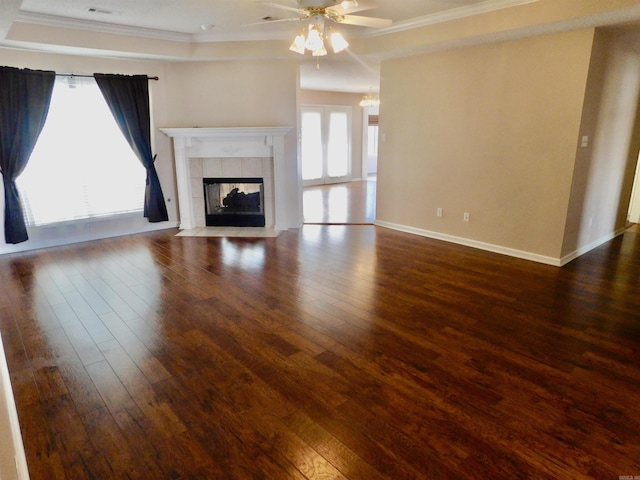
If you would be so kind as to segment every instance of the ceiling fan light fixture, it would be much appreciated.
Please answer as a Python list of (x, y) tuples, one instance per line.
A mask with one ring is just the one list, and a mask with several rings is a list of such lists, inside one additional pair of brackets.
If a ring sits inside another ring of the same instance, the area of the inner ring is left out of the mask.
[(333, 53), (338, 53), (348, 48), (349, 44), (341, 33), (332, 31), (331, 23), (361, 26), (371, 28), (385, 28), (392, 24), (392, 20), (388, 19), (354, 15), (352, 13), (373, 8), (368, 6), (360, 7), (358, 0), (297, 0), (299, 8), (262, 1), (258, 2), (273, 7), (298, 13), (298, 18), (289, 18), (278, 20), (271, 20), (271, 17), (264, 17), (263, 20), (270, 19), (273, 23), (287, 21), (308, 21), (308, 28), (301, 33), (304, 38), (304, 48), (302, 48), (300, 35), (296, 36), (289, 49), (300, 54), (310, 51), (316, 57), (326, 55), (325, 40), (330, 41)]
[(312, 56), (317, 57), (321, 56), (325, 56), (327, 55), (327, 51), (324, 45), (324, 43), (320, 48), (313, 51), (312, 52)]
[(336, 22), (336, 16), (328, 16), (324, 13), (321, 14), (316, 14), (310, 17), (308, 27), (296, 36), (288, 49), (299, 54), (303, 54), (307, 51), (311, 52), (312, 56), (318, 57), (327, 55), (327, 47), (325, 44), (325, 40), (330, 42), (333, 52), (338, 53), (349, 47), (349, 44), (341, 33), (333, 30), (331, 26), (325, 25), (325, 17)]
[(317, 25), (313, 24), (309, 26), (309, 30), (305, 44), (305, 48), (310, 51), (316, 56), (315, 52), (325, 48), (324, 43), (320, 29)]
[(289, 48), (291, 51), (304, 55), (305, 51), (305, 40), (304, 31), (295, 37), (295, 38), (293, 42)]
[(333, 32), (331, 35), (331, 42), (334, 53), (338, 53), (346, 49), (349, 45), (349, 44), (342, 35), (341, 33), (337, 32)]

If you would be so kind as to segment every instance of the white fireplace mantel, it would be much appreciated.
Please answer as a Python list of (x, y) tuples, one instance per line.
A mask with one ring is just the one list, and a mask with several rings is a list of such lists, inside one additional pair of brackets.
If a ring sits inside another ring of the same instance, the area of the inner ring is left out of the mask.
[(286, 177), (285, 154), (285, 136), (292, 131), (293, 127), (219, 127), (197, 128), (160, 128), (162, 132), (173, 139), (180, 219), (180, 229), (191, 229), (204, 225), (198, 225), (194, 215), (190, 162), (190, 158), (205, 158), (209, 157), (228, 158), (267, 157), (272, 159), (273, 178), (274, 210), (273, 214), (275, 231), (289, 228), (281, 218), (286, 217), (286, 194), (285, 181)]

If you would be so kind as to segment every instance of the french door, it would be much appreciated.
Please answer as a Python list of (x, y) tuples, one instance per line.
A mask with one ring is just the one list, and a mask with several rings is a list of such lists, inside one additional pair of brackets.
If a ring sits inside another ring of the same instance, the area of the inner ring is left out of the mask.
[(343, 182), (350, 181), (351, 147), (351, 107), (345, 106), (302, 106), (301, 111), (301, 148), (302, 178), (304, 186)]

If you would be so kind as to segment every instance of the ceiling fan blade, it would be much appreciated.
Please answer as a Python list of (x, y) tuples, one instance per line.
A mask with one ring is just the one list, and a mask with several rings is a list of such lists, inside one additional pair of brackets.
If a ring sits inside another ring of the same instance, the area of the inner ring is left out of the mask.
[(291, 11), (293, 11), (297, 13), (301, 13), (301, 9), (287, 6), (271, 2), (257, 2), (257, 3), (275, 8)]
[(351, 15), (346, 15), (338, 21), (340, 22), (338, 23), (347, 24), (367, 27), (378, 28), (382, 28), (390, 26), (392, 24), (392, 20), (388, 19), (370, 17)]
[(349, 15), (353, 13), (372, 9), (372, 7), (357, 7), (345, 9), (343, 9), (339, 6), (335, 7), (331, 7), (326, 9), (327, 14), (332, 15), (338, 16), (345, 15)]
[(288, 18), (271, 20), (267, 20), (259, 22), (245, 24), (242, 26), (251, 26), (262, 25), (278, 23), (286, 22), (299, 21), (304, 20), (304, 18), (294, 17), (290, 18)]
[(340, 4), (327, 8), (327, 11), (331, 11), (338, 15), (345, 15), (367, 10), (378, 8), (377, 6), (368, 5), (364, 5), (360, 2), (355, 6), (349, 6), (343, 9), (342, 4)]

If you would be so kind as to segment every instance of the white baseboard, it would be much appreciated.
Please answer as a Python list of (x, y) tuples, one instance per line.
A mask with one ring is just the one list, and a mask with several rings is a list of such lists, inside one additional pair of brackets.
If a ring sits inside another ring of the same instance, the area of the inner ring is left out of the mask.
[(566, 264), (584, 254), (594, 249), (624, 233), (626, 229), (625, 228), (621, 228), (589, 244), (578, 249), (571, 253), (566, 255), (561, 258), (561, 266)]
[(500, 246), (442, 233), (381, 221), (375, 221), (374, 224), (379, 226), (439, 240), (492, 252), (554, 266), (562, 266), (561, 259), (537, 254), (525, 251)]
[(624, 233), (625, 228), (619, 229), (589, 244), (578, 249), (571, 253), (560, 258), (551, 257), (520, 250), (509, 248), (469, 239), (427, 230), (381, 221), (375, 221), (374, 224), (383, 227), (444, 241), (519, 258), (549, 265), (561, 267), (582, 255), (594, 249)]

